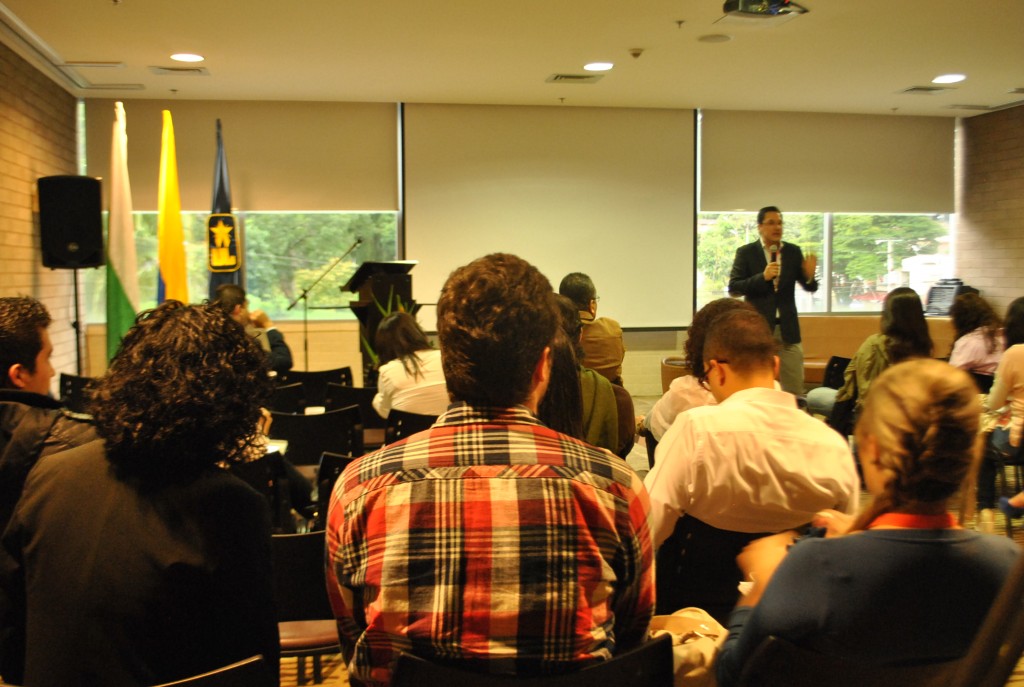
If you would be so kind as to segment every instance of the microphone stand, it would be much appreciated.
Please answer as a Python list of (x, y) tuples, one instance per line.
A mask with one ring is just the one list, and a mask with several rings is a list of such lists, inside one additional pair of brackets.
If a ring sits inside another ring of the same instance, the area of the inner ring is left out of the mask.
[(362, 242), (362, 238), (357, 238), (350, 248), (341, 256), (336, 259), (330, 266), (319, 275), (313, 283), (303, 289), (299, 296), (288, 306), (286, 310), (290, 311), (297, 305), (300, 300), (303, 304), (303, 346), (305, 365), (305, 371), (309, 371), (308, 327), (308, 295), (311, 290), (339, 264), (343, 260), (355, 250)]

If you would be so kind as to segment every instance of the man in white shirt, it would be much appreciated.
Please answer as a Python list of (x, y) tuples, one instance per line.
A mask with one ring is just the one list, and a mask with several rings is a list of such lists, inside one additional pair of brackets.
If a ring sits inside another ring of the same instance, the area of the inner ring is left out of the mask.
[(829, 427), (799, 409), (792, 394), (774, 388), (779, 365), (774, 338), (763, 318), (747, 309), (724, 313), (712, 325), (704, 345), (702, 381), (720, 404), (692, 409), (678, 416), (657, 447), (655, 466), (644, 481), (651, 498), (652, 530), (658, 551), (657, 582), (658, 613), (668, 613), (690, 604), (725, 615), (733, 605), (740, 573), (734, 562), (735, 555), (754, 537), (807, 524), (817, 511), (829, 508), (852, 514), (857, 508), (858, 476), (846, 440)]

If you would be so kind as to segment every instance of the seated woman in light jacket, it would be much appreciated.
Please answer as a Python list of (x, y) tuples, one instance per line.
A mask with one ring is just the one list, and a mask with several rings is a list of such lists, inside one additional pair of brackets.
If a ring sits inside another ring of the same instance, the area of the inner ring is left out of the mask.
[(956, 334), (949, 360), (950, 364), (975, 374), (988, 376), (990, 380), (995, 373), (1005, 347), (1001, 320), (994, 310), (980, 295), (973, 293), (966, 293), (956, 297), (950, 310), (950, 315)]
[(935, 359), (919, 359), (892, 366), (874, 381), (856, 431), (865, 482), (874, 499), (845, 535), (844, 514), (828, 511), (819, 514), (815, 523), (836, 523), (829, 530), (842, 536), (803, 539), (794, 544), (793, 531), (753, 541), (736, 560), (753, 583), (728, 620), (729, 635), (716, 661), (720, 687), (733, 686), (760, 642), (775, 635), (812, 651), (876, 665), (943, 662), (964, 656), (1021, 551), (1007, 538), (963, 529), (948, 509), (956, 493), (969, 493), (976, 456), (980, 406), (974, 382), (966, 373)]

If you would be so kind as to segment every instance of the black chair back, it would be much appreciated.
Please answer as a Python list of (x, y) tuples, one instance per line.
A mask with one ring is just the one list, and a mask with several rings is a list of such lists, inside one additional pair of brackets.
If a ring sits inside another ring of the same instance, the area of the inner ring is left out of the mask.
[(306, 406), (326, 406), (327, 384), (331, 382), (343, 385), (352, 386), (353, 382), (351, 367), (345, 367), (319, 371), (306, 371), (290, 370), (278, 374), (278, 384), (302, 383), (304, 390)]
[(88, 398), (88, 386), (95, 381), (95, 378), (64, 373), (60, 373), (59, 381), (60, 399), (62, 404), (74, 413), (87, 413), (86, 405)]
[(984, 374), (973, 372), (969, 372), (969, 373), (975, 382), (979, 390), (979, 393), (988, 394), (994, 382), (994, 375)]
[(822, 386), (839, 390), (844, 384), (844, 374), (852, 359), (836, 356), (832, 356), (827, 363), (824, 373)]
[(532, 677), (478, 673), (434, 663), (410, 654), (400, 654), (390, 683), (391, 687), (638, 687), (673, 687), (673, 666), (671, 637), (666, 634), (605, 661), (594, 664), (573, 672), (541, 677)]
[(385, 432), (385, 445), (390, 444), (411, 435), (429, 428), (436, 422), (438, 416), (413, 413), (392, 409), (388, 415)]
[(747, 662), (737, 684), (741, 687), (820, 687), (825, 684), (831, 687), (863, 687), (871, 685), (888, 685), (904, 687), (920, 687), (945, 685), (951, 669), (955, 667), (958, 661), (910, 665), (889, 666), (875, 665), (814, 652), (777, 637), (769, 637), (758, 648)]
[(266, 664), (261, 654), (232, 664), (203, 674), (155, 686), (156, 687), (268, 687), (272, 684), (268, 676)]
[(265, 497), (270, 508), (274, 533), (294, 533), (296, 528), (295, 521), (291, 514), (292, 508), (289, 483), (280, 452), (272, 451), (253, 461), (231, 464), (227, 470), (244, 481)]
[(274, 596), (279, 622), (313, 620), (334, 620), (327, 592), (325, 570), (325, 534), (322, 530), (307, 533), (274, 535), (272, 539), (272, 555)]
[(379, 415), (373, 407), (372, 402), (377, 392), (377, 387), (357, 387), (341, 385), (331, 382), (327, 384), (326, 408), (328, 411), (338, 408), (353, 405), (359, 405), (363, 426), (363, 446), (365, 451), (370, 451), (378, 448), (384, 443), (386, 420)]
[(724, 625), (739, 597), (738, 584), (744, 577), (736, 563), (736, 557), (750, 541), (764, 536), (768, 533), (745, 533), (723, 530), (709, 525), (689, 515), (684, 515), (679, 519), (673, 532), (658, 549), (656, 555), (656, 586), (657, 614), (670, 614), (682, 608), (694, 606), (703, 609)]
[(272, 412), (272, 423), (270, 429), (270, 438), (288, 441), (286, 456), (294, 465), (317, 465), (323, 452), (327, 451), (358, 456), (363, 454), (362, 437), (362, 426), (358, 406), (351, 406), (320, 414), (308, 415), (300, 415)]
[(327, 452), (323, 452), (317, 474), (317, 485), (318, 507), (314, 525), (314, 529), (325, 529), (329, 501), (336, 482), (348, 464), (355, 460), (354, 456)]
[(303, 413), (306, 405), (305, 400), (305, 392), (302, 384), (298, 382), (288, 384), (278, 384), (273, 391), (268, 402), (267, 406), (269, 410), (284, 413), (298, 414)]

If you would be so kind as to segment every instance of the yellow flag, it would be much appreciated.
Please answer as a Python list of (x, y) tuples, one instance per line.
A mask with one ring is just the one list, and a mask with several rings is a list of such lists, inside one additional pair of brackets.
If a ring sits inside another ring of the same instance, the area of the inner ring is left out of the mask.
[(181, 217), (181, 211), (173, 125), (170, 111), (164, 109), (158, 193), (158, 303), (171, 299), (189, 303), (188, 293), (184, 235)]

